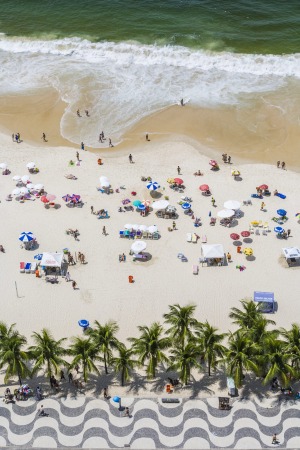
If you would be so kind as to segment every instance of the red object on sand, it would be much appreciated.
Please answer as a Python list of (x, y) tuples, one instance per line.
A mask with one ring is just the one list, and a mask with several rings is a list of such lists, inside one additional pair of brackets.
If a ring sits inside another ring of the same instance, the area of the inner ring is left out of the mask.
[(206, 184), (204, 184), (200, 186), (199, 189), (203, 192), (208, 191), (209, 190), (209, 186)]
[(210, 160), (209, 163), (211, 166), (218, 166), (218, 164), (216, 160)]
[(230, 237), (234, 240), (238, 240), (240, 237), (237, 233), (233, 233), (229, 235), (231, 236)]
[(46, 196), (42, 196), (41, 199), (42, 202), (44, 203), (48, 203), (49, 201)]
[(259, 189), (264, 190), (268, 189), (268, 185), (264, 184), (263, 184), (259, 186)]
[(242, 237), (249, 237), (251, 233), (248, 231), (242, 231), (241, 234)]
[(180, 185), (183, 184), (183, 180), (179, 178), (174, 178), (174, 181), (175, 183)]
[(134, 191), (132, 192), (131, 193), (132, 196), (136, 196), (137, 193)]

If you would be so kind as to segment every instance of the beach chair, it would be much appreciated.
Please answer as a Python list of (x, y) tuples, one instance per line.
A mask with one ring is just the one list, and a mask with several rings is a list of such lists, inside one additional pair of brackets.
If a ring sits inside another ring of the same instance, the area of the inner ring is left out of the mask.
[(192, 243), (197, 243), (197, 241), (198, 239), (196, 234), (194, 232), (192, 235)]
[(26, 263), (25, 266), (25, 273), (31, 273), (31, 263)]
[(135, 238), (136, 239), (141, 239), (142, 237), (142, 232), (141, 231), (137, 231)]
[(262, 231), (262, 235), (267, 235), (268, 234), (266, 229), (263, 229)]
[(203, 243), (207, 243), (207, 239), (206, 235), (203, 235), (202, 238), (201, 242)]
[(199, 270), (199, 266), (197, 265), (193, 265), (193, 274), (197, 275)]
[(260, 235), (260, 231), (259, 228), (256, 228), (255, 231), (255, 235)]
[(154, 240), (158, 240), (159, 236), (159, 233), (158, 232), (154, 232), (153, 234), (153, 238)]
[(148, 239), (148, 232), (147, 231), (143, 231), (142, 236), (143, 239)]
[(119, 232), (119, 236), (120, 238), (124, 238), (125, 234), (123, 230), (120, 230)]
[(32, 263), (31, 264), (31, 273), (34, 274), (37, 268), (37, 264), (38, 263), (34, 262)]
[(269, 229), (269, 225), (268, 222), (265, 222), (263, 226), (264, 230), (266, 230), (268, 233)]
[(148, 239), (153, 239), (153, 233), (148, 232)]
[(125, 230), (124, 233), (124, 237), (128, 237), (129, 239), (130, 235), (130, 231), (129, 230)]
[(25, 263), (24, 262), (20, 262), (20, 273), (24, 273), (25, 271)]
[(192, 242), (192, 234), (191, 233), (187, 233), (186, 236), (187, 243), (188, 242)]
[(182, 254), (184, 253), (178, 253), (177, 256), (177, 258), (181, 259), (184, 255)]
[(263, 222), (260, 220), (258, 224), (258, 227), (263, 227)]

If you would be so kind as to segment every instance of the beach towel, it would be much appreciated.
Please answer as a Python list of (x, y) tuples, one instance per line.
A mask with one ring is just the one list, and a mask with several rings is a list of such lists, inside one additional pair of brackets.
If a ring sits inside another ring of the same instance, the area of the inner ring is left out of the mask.
[(276, 194), (275, 195), (282, 199), (285, 199), (286, 197), (287, 196), (281, 193), (278, 193)]

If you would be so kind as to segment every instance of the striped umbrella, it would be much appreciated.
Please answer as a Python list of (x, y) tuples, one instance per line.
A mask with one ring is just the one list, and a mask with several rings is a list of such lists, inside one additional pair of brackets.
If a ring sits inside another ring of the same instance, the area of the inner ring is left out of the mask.
[(41, 260), (43, 256), (43, 254), (38, 254), (34, 256), (34, 259)]
[(68, 202), (72, 200), (72, 196), (68, 194), (67, 194), (63, 196), (62, 195), (62, 199), (66, 202)]
[(32, 232), (22, 232), (19, 237), (19, 240), (23, 242), (29, 242), (35, 239), (35, 238)]
[(155, 191), (160, 188), (160, 185), (156, 182), (149, 182), (146, 186), (148, 190), (153, 191)]

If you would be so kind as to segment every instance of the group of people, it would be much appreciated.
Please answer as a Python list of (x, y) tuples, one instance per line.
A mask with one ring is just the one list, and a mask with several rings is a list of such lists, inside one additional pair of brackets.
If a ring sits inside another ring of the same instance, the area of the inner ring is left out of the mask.
[[(90, 117), (89, 114), (89, 112), (86, 108), (84, 111), (86, 116), (89, 117)], [(78, 117), (82, 117), (82, 116), (79, 109), (77, 109), (77, 115)]]
[(282, 169), (285, 170), (286, 164), (287, 163), (283, 162), (277, 161), (277, 168), (280, 168), (280, 165)]
[(231, 164), (231, 156), (226, 154), (227, 153), (223, 153), (222, 155), (222, 159), (224, 163), (226, 163)]

